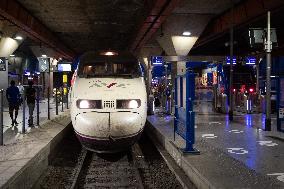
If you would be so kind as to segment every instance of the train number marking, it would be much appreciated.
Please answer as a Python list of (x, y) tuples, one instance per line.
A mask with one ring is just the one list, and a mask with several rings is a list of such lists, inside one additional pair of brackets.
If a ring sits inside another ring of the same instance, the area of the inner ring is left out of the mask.
[(209, 138), (207, 139), (217, 138), (217, 136), (213, 134), (202, 134), (202, 138)]
[(277, 179), (278, 180), (282, 182), (284, 182), (284, 173), (272, 173), (270, 174), (266, 174), (269, 176), (278, 176), (276, 177)]
[(240, 154), (240, 155), (244, 154), (248, 154), (248, 151), (243, 148), (227, 148), (229, 153), (236, 154)]
[(209, 122), (209, 125), (217, 124), (221, 125), (221, 123), (219, 122)]
[(243, 133), (245, 131), (241, 130), (231, 130), (228, 132), (238, 134), (240, 133)]
[(279, 144), (272, 142), (274, 141), (256, 141), (260, 144), (259, 145), (263, 146), (267, 146), (272, 147), (272, 146), (276, 146)]

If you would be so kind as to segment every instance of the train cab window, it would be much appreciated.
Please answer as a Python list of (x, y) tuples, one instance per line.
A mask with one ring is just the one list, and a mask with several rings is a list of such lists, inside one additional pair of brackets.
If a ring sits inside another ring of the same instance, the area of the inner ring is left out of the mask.
[(120, 77), (133, 78), (142, 77), (142, 72), (141, 70), (138, 62), (122, 62), (124, 63), (118, 62), (97, 62), (93, 63), (87, 63), (79, 65), (78, 76), (81, 77)]

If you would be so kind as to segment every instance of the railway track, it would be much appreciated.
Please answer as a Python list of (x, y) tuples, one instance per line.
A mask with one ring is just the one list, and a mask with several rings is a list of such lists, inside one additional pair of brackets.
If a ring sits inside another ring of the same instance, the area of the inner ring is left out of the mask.
[(182, 187), (168, 167), (166, 163), (161, 156), (154, 145), (147, 136), (142, 136), (141, 140), (132, 147), (132, 148), (125, 152), (113, 154), (99, 154), (82, 149), (75, 136), (70, 135), (62, 144), (62, 148), (51, 162), (49, 167), (45, 174), (34, 188), (34, 189), (61, 188), (113, 188), (135, 188), (139, 189), (144, 188), (161, 188), (165, 189), (182, 188)]
[[(143, 189), (144, 187), (141, 178), (136, 160), (137, 154), (134, 154), (132, 150), (123, 153), (115, 154), (109, 154), (99, 155), (93, 152), (87, 151), (83, 149), (81, 154), (81, 160), (75, 170), (76, 172), (73, 184), (72, 183), (71, 189), (82, 188), (134, 188)], [(139, 146), (135, 144), (134, 148), (138, 148)]]

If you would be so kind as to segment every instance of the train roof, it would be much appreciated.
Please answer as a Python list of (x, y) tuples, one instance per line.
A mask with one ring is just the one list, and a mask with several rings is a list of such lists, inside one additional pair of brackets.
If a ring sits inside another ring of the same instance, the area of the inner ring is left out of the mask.
[(125, 62), (125, 61), (130, 62), (137, 62), (137, 59), (132, 53), (124, 51), (114, 51), (115, 55), (105, 55), (107, 54), (105, 53), (109, 51), (107, 51), (92, 51), (84, 53), (80, 58), (80, 62), (82, 63), (87, 62), (99, 62), (106, 61)]

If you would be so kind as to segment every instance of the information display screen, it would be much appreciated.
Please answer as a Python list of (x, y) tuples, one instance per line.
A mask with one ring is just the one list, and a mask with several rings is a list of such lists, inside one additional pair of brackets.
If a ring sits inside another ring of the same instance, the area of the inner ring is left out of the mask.
[[(226, 59), (226, 64), (230, 64), (230, 57), (227, 56)], [(236, 57), (233, 57), (233, 63), (235, 66), (236, 62)]]
[(152, 56), (152, 64), (155, 65), (162, 65), (163, 63), (163, 57), (161, 56)]
[(58, 64), (58, 71), (61, 72), (67, 72), (71, 71), (71, 64)]
[(0, 71), (6, 71), (6, 58), (4, 57), (0, 57)]
[(256, 58), (254, 57), (246, 57), (246, 65), (255, 65), (256, 63)]
[(39, 64), (39, 71), (42, 72), (48, 72), (49, 70), (49, 64), (50, 66), (49, 58), (38, 58)]

